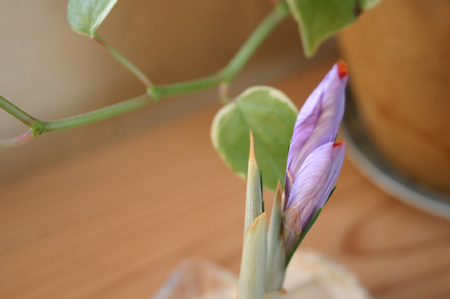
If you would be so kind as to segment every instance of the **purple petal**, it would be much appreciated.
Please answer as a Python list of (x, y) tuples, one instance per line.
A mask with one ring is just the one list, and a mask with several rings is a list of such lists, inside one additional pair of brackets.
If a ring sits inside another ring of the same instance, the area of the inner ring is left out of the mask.
[(331, 164), (330, 171), (328, 175), (326, 183), (321, 196), (316, 205), (316, 211), (324, 206), (330, 194), (332, 189), (335, 185), (341, 169), (344, 160), (345, 152), (345, 142), (343, 141), (339, 143), (334, 143), (331, 155)]
[[(287, 196), (290, 192), (292, 186), (292, 182), (301, 165), (306, 157), (302, 157), (293, 153), (299, 153), (302, 147), (311, 135), (316, 125), (317, 120), (319, 116), (322, 93), (322, 88), (321, 88), (323, 81), (319, 85), (308, 98), (302, 107), (296, 121), (288, 155), (287, 166), (288, 175), (286, 175), (285, 184), (285, 191)], [(294, 162), (293, 166), (290, 165)]]
[(302, 229), (304, 229), (306, 224), (308, 223), (315, 211), (324, 189), (327, 184), (327, 180), (331, 169), (332, 163), (331, 157), (333, 150), (333, 142), (329, 142), (319, 147), (315, 150), (307, 157), (298, 173), (294, 182), (290, 196), (286, 205), (286, 210), (292, 207), (296, 207), (299, 212), (299, 219)]
[[(343, 115), (345, 102), (345, 87), (348, 79), (348, 75), (342, 72), (342, 63), (336, 63), (330, 71), (309, 97), (302, 108), (296, 122), (287, 161), (287, 170), (289, 171), (293, 181), (295, 181), (295, 177), (308, 155), (319, 146), (334, 140)], [(285, 187), (286, 197), (289, 197), (291, 190), (290, 178), (286, 176), (286, 183)]]

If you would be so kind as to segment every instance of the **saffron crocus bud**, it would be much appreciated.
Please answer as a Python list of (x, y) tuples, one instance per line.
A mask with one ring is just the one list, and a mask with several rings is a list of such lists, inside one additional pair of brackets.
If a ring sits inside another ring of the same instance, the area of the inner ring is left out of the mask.
[(300, 112), (295, 125), (288, 156), (285, 184), (285, 197), (286, 201), (284, 213), (283, 236), (284, 236), (286, 253), (289, 258), (300, 242), (300, 238), (307, 228), (316, 212), (324, 206), (335, 184), (343, 162), (345, 149), (345, 142), (335, 143), (338, 127), (343, 117), (345, 101), (345, 89), (348, 78), (348, 71), (344, 62), (338, 61), (306, 101)]

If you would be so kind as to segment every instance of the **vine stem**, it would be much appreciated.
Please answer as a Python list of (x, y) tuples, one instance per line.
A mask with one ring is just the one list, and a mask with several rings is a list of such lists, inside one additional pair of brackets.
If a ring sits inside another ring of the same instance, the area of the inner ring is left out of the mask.
[(4, 97), (0, 96), (0, 108), (1, 108), (22, 122), (27, 125), (30, 126), (36, 121), (36, 119), (10, 102), (6, 99)]
[(20, 145), (25, 143), (33, 139), (34, 138), (32, 132), (31, 128), (30, 130), (29, 130), (25, 133), (19, 136), (7, 139), (4, 139), (0, 140), (0, 147), (8, 147)]
[[(83, 114), (67, 118), (45, 122), (37, 119), (31, 116), (4, 98), (0, 96), (0, 107), (30, 127), (31, 136), (36, 137), (43, 133), (68, 129), (78, 127), (126, 113), (142, 107), (152, 102), (156, 102), (162, 98), (203, 90), (217, 86), (222, 83), (229, 84), (242, 69), (256, 50), (275, 27), (284, 19), (289, 15), (289, 10), (285, 1), (279, 1), (275, 6), (274, 10), (263, 20), (227, 65), (219, 72), (211, 76), (190, 81), (158, 86), (152, 84), (145, 75), (98, 35), (97, 33), (93, 36), (98, 42), (105, 46), (108, 51), (126, 67), (136, 75), (147, 88), (148, 93), (126, 101)], [(0, 146), (4, 146), (1, 142)]]
[(111, 55), (123, 65), (130, 71), (143, 83), (146, 88), (154, 86), (151, 82), (142, 71), (141, 71), (121, 54), (114, 48), (102, 38), (100, 36), (97, 32), (95, 32), (93, 37), (95, 41), (96, 41), (101, 45), (105, 47)]
[(64, 130), (85, 125), (106, 119), (138, 109), (152, 102), (152, 98), (147, 94), (142, 95), (134, 98), (117, 104), (105, 107), (101, 109), (92, 111), (87, 113), (75, 116), (53, 121), (43, 122), (40, 133)]

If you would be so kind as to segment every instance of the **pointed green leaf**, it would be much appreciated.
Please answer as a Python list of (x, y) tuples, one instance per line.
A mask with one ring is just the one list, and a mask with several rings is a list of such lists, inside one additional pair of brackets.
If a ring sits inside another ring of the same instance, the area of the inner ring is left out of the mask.
[(264, 299), (265, 289), (265, 273), (266, 267), (267, 245), (266, 220), (266, 215), (264, 212), (256, 219), (248, 229), (245, 235), (239, 279), (238, 288), (238, 299)]
[(115, 4), (116, 4), (117, 0), (69, 0), (68, 8), (67, 13), (69, 23), (72, 29), (80, 34), (85, 35), (92, 37), (97, 29), (109, 13)]
[(244, 230), (244, 236), (250, 226), (254, 221), (258, 217), (263, 213), (263, 202), (262, 197), (261, 178), (260, 171), (257, 164), (254, 153), (254, 145), (253, 136), (250, 131), (250, 147), (248, 165), (247, 183), (246, 196), (245, 219)]
[[(289, 253), (289, 255), (287, 259), (286, 266), (287, 266), (290, 260), (298, 247), (315, 222), (321, 212), (323, 208), (319, 208), (313, 216), (311, 220), (308, 224), (306, 228), (301, 234), (299, 239), (295, 245), (293, 251)], [(324, 203), (326, 204), (333, 194), (337, 187), (338, 186), (334, 186), (329, 195), (326, 202)]]
[(325, 203), (326, 204), (331, 197), (335, 191), (337, 187), (337, 185), (333, 187)]
[(293, 255), (304, 238), (317, 219), (322, 210), (322, 208), (319, 208), (313, 216), (311, 220), (308, 224), (304, 231), (302, 232), (298, 241), (291, 252), (289, 254), (287, 258), (286, 259), (286, 268), (289, 263)]
[(274, 200), (268, 235), (268, 247), (266, 273), (266, 293), (273, 293), (281, 291), (285, 273), (285, 260), (286, 256), (282, 234), (281, 232), (282, 228), (282, 218), (283, 214), (282, 207), (282, 189), (280, 183), (278, 182)]
[(247, 174), (249, 146), (249, 131), (253, 131), (255, 148), (255, 155), (264, 177), (263, 186), (274, 191), (278, 180), (284, 181), (288, 149), (298, 111), (293, 103), (281, 92), (276, 89), (269, 87), (260, 86), (250, 88), (237, 97), (235, 101), (223, 107), (216, 115), (212, 125), (211, 136), (214, 147), (225, 162), (235, 173), (244, 178)]

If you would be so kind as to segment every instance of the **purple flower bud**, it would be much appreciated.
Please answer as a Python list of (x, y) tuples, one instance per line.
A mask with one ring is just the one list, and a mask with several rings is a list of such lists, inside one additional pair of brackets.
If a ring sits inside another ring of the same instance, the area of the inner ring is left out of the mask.
[(309, 97), (301, 109), (295, 125), (288, 156), (285, 184), (285, 211), (284, 232), (286, 251), (292, 250), (296, 243), (302, 231), (306, 228), (316, 211), (324, 206), (336, 181), (344, 159), (345, 142), (335, 143), (338, 127), (343, 117), (345, 101), (345, 89), (348, 78), (348, 71), (344, 62), (338, 61)]

